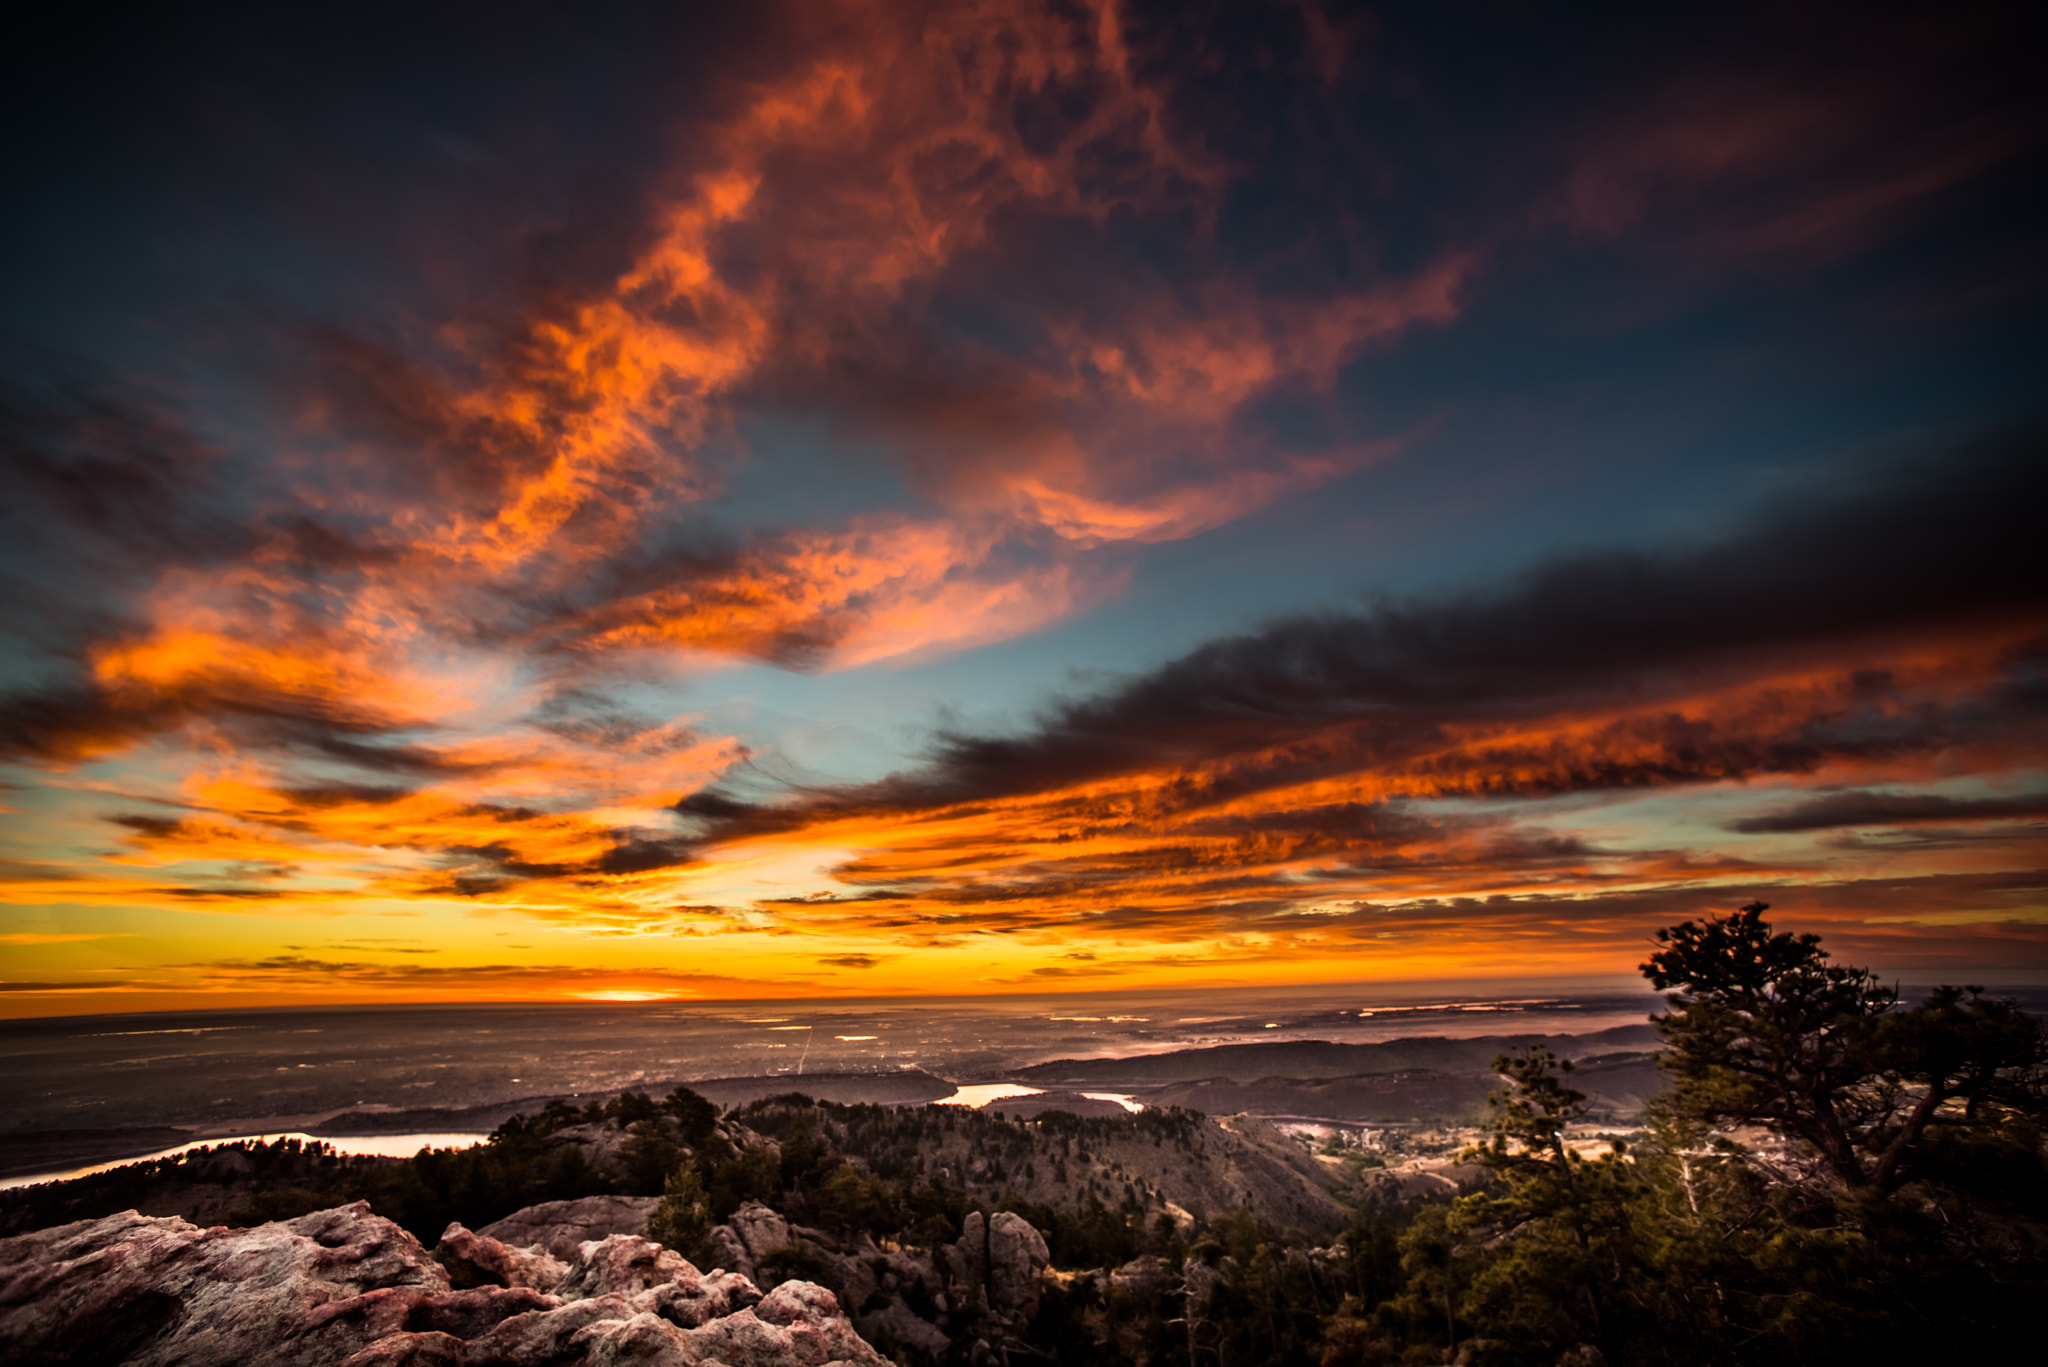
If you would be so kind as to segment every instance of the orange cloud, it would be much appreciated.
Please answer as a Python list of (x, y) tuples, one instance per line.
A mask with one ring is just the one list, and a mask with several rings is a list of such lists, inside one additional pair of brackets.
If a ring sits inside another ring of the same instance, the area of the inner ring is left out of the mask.
[[(1399, 453), (1429, 422), (1388, 433), (1337, 419), (1347, 365), (1414, 332), (1456, 322), (1490, 259), (1449, 231), (1391, 270), (1345, 225), (1359, 261), (1305, 289), (1230, 238), (1232, 196), (1261, 170), (1175, 101), (1190, 77), (1141, 50), (1113, 0), (1066, 8), (981, 0), (928, 7), (838, 3), (791, 20), (775, 70), (734, 82), (673, 134), (676, 151), (603, 267), (491, 316), (442, 318), (402, 342), (302, 328), (291, 423), (245, 466), (158, 423), (79, 422), (132, 459), (53, 461), (43, 475), (120, 564), (110, 610), (65, 624), (49, 684), (0, 698), (9, 750), (50, 782), (53, 840), (0, 870), (0, 900), (29, 905), (200, 907), (255, 918), (394, 908), (584, 932), (803, 944), (810, 963), (898, 973), (898, 949), (955, 954), (996, 943), (994, 981), (1180, 973), (1212, 961), (1305, 973), (1344, 946), (1405, 944), (1410, 966), (1552, 937), (1559, 963), (1617, 953), (1644, 914), (1778, 887), (1834, 887), (1851, 852), (1961, 891), (1942, 914), (2002, 926), (2039, 910), (1996, 879), (2038, 862), (2039, 827), (1956, 782), (2037, 783), (2044, 761), (2033, 707), (2044, 620), (2032, 564), (1983, 556), (2039, 537), (2009, 471), (1996, 501), (1952, 508), (1937, 480), (1856, 520), (1785, 516), (1710, 552), (1568, 562), (1498, 592), (1297, 621), (1210, 643), (1096, 698), (1060, 701), (1014, 736), (937, 736), (930, 762), (874, 783), (742, 801), (716, 786), (748, 753), (702, 718), (637, 718), (605, 694), (738, 660), (813, 671), (919, 659), (1036, 632), (1118, 592), (1142, 548), (1202, 534)], [(1765, 72), (1760, 95), (1682, 79), (1578, 144), (1539, 224), (1610, 237), (1670, 218), (1722, 253), (1800, 252), (1876, 231), (2020, 145), (1965, 122), (1874, 145), (1870, 129), (1913, 124), (1917, 94), (1806, 88)], [(1731, 797), (1763, 784), (1789, 812), (1840, 783), (1881, 791), (1944, 821), (1698, 828), (1640, 805), (1677, 790)], [(872, 504), (834, 506), (803, 462), (756, 435), (762, 414), (816, 422), (837, 461), (886, 465)], [(218, 977), (397, 991), (455, 980), (263, 956), (207, 960)], [(736, 471), (782, 457), (786, 515), (778, 525), (749, 512)], [(1311, 61), (1328, 87), (1367, 52), (1310, 14)], [(1247, 438), (1269, 402), (1332, 416), (1316, 439)], [(664, 984), (570, 976), (531, 990), (641, 994)], [(1117, 248), (1135, 224), (1174, 264)]]

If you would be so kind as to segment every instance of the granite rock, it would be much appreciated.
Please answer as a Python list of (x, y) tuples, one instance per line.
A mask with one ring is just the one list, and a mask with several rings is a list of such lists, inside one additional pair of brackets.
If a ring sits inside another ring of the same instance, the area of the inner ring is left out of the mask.
[(726, 1222), (749, 1254), (756, 1260), (772, 1249), (788, 1246), (792, 1241), (791, 1226), (781, 1215), (760, 1202), (749, 1201), (739, 1205)]
[(606, 1195), (567, 1201), (548, 1202), (523, 1209), (476, 1232), (516, 1248), (537, 1245), (558, 1259), (570, 1260), (582, 1243), (616, 1234), (643, 1234), (659, 1198)]
[(551, 1290), (568, 1276), (568, 1265), (540, 1248), (516, 1248), (494, 1237), (471, 1232), (458, 1222), (449, 1224), (433, 1254), (447, 1272), (452, 1286), (461, 1289), (490, 1285)]
[(0, 1241), (0, 1359), (22, 1365), (71, 1361), (80, 1343), (94, 1342), (101, 1362), (138, 1364), (261, 1362), (284, 1367), (337, 1365), (382, 1337), (397, 1332), (419, 1301), (450, 1291), (446, 1273), (409, 1234), (358, 1204), (246, 1230), (199, 1229), (180, 1219), (143, 1217), (133, 1212), (58, 1227)]
[[(580, 1242), (565, 1260), (538, 1248), (519, 1249), (454, 1224), (434, 1253), (360, 1204), (250, 1229), (199, 1229), (179, 1219), (152, 1219), (131, 1212), (0, 1241), (0, 1360), (26, 1367), (74, 1363), (83, 1344), (104, 1367), (192, 1367), (260, 1362), (267, 1367), (570, 1367), (886, 1367), (847, 1320), (832, 1290), (806, 1282), (787, 1282), (764, 1297), (749, 1280), (727, 1271), (704, 1276), (680, 1255), (636, 1235), (617, 1232)], [(565, 1226), (551, 1217), (499, 1223), (514, 1229)]]
[(1050, 1262), (1047, 1244), (1036, 1229), (1016, 1214), (1002, 1211), (986, 1221), (980, 1212), (971, 1212), (963, 1222), (961, 1238), (951, 1247), (948, 1261), (954, 1282), (965, 1296), (978, 1296), (989, 1317), (1006, 1324), (1021, 1324), (1035, 1315), (1042, 1297), (1043, 1275)]

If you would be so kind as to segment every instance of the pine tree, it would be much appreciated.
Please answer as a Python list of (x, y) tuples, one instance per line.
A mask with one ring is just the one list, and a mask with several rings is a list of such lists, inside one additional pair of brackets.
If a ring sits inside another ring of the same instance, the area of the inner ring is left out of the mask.
[(705, 1263), (706, 1244), (712, 1225), (711, 1214), (703, 1183), (694, 1162), (686, 1160), (678, 1165), (666, 1181), (661, 1198), (649, 1220), (646, 1237), (670, 1248), (701, 1267)]
[(1943, 987), (1919, 1009), (1899, 1011), (1897, 995), (1864, 969), (1832, 965), (1817, 936), (1772, 932), (1760, 901), (1731, 914), (1658, 932), (1661, 948), (1642, 969), (1674, 1009), (1655, 1019), (1666, 1042), (1665, 1065), (1675, 1078), (1669, 1104), (1675, 1116), (1707, 1126), (1756, 1124), (1786, 1135), (1814, 1158), (1825, 1181), (1846, 1192), (1890, 1192), (1909, 1179), (1933, 1129), (1954, 1131), (1998, 1123), (2010, 1108), (2038, 1106), (2048, 1051), (2040, 1026), (2010, 1002), (1983, 998), (1979, 988)]

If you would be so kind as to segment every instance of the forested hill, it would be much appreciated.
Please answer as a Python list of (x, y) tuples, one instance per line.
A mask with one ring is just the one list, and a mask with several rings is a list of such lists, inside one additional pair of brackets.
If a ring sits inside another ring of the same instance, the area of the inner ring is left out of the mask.
[(1207, 1212), (1247, 1211), (1273, 1227), (1311, 1236), (1329, 1236), (1344, 1224), (1332, 1170), (1269, 1124), (1250, 1116), (1211, 1117), (1173, 1108), (1112, 1116), (1082, 1117), (1051, 1110), (1027, 1120), (1006, 1117), (998, 1103), (983, 1111), (948, 1106), (909, 1110), (867, 1106), (840, 1106), (789, 1095), (728, 1112), (728, 1120), (784, 1141), (795, 1134), (816, 1134), (873, 1172), (901, 1183), (930, 1183), (962, 1190), (983, 1203), (1015, 1202), (1074, 1213), (1100, 1205), (1138, 1227), (1162, 1218), (1184, 1227)]

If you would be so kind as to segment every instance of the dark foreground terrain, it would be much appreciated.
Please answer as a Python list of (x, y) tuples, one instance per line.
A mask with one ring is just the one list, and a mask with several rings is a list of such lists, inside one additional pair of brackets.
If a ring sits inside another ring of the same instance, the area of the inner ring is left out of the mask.
[[(1670, 931), (1648, 970), (1673, 1007), (1661, 1023), (1661, 1090), (1624, 1136), (1611, 1123), (1644, 1087), (1632, 1036), (1579, 1043), (1576, 1063), (1541, 1039), (1516, 1041), (1473, 1073), (1468, 1042), (1423, 1041), (1365, 1056), (1353, 1044), (1288, 1041), (1157, 1053), (1146, 1060), (1058, 1059), (1026, 1074), (1047, 1091), (1003, 1111), (749, 1095), (726, 1107), (686, 1087), (543, 1105), (498, 1123), (486, 1144), (395, 1159), (343, 1157), (319, 1143), (233, 1144), (0, 1195), (0, 1359), (35, 1364), (283, 1363), (320, 1367), (565, 1367), (569, 1364), (1016, 1364), (1375, 1367), (1395, 1363), (1583, 1367), (1606, 1363), (1765, 1367), (1927, 1360), (2031, 1342), (2048, 1296), (2048, 1037), (2013, 1001), (1952, 987), (1909, 1007), (1863, 972), (1829, 964), (1812, 938), (1776, 935), (1754, 908)], [(1422, 1127), (1294, 1126), (1164, 1104), (1175, 1089), (1381, 1107), (1395, 1094), (1447, 1111), (1473, 1105), (1459, 1078), (1491, 1080), (1483, 1121), (1457, 1141)], [(1094, 1090), (1149, 1094), (1148, 1108), (1079, 1115), (1053, 1102)]]

